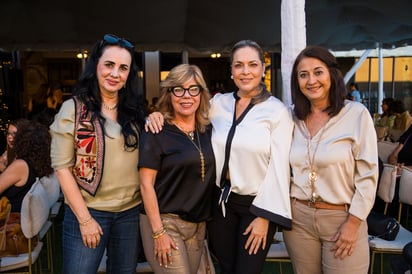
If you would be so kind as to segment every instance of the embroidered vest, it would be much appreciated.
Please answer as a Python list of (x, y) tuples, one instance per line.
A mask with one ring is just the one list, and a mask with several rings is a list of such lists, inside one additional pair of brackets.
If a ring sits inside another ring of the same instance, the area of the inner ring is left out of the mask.
[(100, 184), (102, 178), (104, 159), (104, 133), (101, 125), (97, 119), (92, 120), (92, 113), (87, 110), (86, 105), (75, 96), (74, 97), (76, 114), (75, 115), (75, 130), (74, 134), (75, 148), (75, 163), (73, 169), (73, 173), (76, 181), (79, 186), (91, 195), (94, 196)]

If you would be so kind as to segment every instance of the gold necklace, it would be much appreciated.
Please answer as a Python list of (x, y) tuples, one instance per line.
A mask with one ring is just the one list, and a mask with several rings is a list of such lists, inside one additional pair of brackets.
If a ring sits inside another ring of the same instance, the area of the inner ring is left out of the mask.
[(115, 110), (117, 107), (117, 103), (111, 106), (109, 106), (103, 102), (102, 101), (102, 105), (104, 109), (111, 111)]
[[(196, 129), (196, 127), (195, 126), (195, 131), (189, 131), (190, 132), (185, 131), (175, 122), (176, 127), (185, 134), (198, 151), (199, 152), (200, 162), (201, 176), (202, 182), (204, 182), (205, 176), (205, 161), (201, 146), (199, 133)], [(196, 131), (198, 145), (196, 144), (194, 140), (194, 135)]]
[(188, 130), (190, 131), (184, 130), (182, 126), (176, 122), (174, 122), (175, 124), (178, 128), (180, 130), (188, 136), (191, 140), (192, 141), (194, 141), (194, 130)]
[(319, 195), (316, 192), (316, 187), (315, 183), (316, 183), (318, 177), (317, 172), (315, 166), (315, 156), (317, 152), (319, 145), (320, 142), (324, 132), (325, 127), (329, 120), (329, 118), (325, 123), (320, 130), (321, 130), (316, 146), (313, 153), (312, 158), (310, 153), (311, 149), (311, 142), (312, 138), (309, 129), (309, 120), (307, 116), (306, 121), (306, 125), (308, 137), (307, 138), (308, 145), (307, 146), (307, 155), (309, 163), (310, 169), (310, 171), (308, 175), (309, 183), (311, 187), (311, 195), (310, 202), (314, 203), (319, 199)]

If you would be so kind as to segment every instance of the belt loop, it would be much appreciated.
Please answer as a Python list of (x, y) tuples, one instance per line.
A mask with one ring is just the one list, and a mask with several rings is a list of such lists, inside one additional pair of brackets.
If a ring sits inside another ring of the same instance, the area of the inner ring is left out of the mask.
[(345, 211), (348, 212), (349, 211), (349, 207), (348, 204), (345, 204)]

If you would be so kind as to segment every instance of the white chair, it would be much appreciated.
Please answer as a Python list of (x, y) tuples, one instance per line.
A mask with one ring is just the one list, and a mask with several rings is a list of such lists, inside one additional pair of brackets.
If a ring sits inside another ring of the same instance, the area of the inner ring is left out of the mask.
[[(29, 268), (25, 273), (33, 273), (33, 266), (38, 260), (44, 243), (41, 241), (47, 233), (52, 224), (48, 219), (49, 211), (50, 210), (48, 197), (46, 191), (38, 179), (23, 199), (21, 211), (21, 227), (23, 233), (28, 240), (29, 252), (16, 256), (4, 257), (1, 259), (0, 272), (9, 271), (24, 268)], [(31, 247), (32, 241), (35, 236), (38, 236), (38, 242), (32, 251)], [(39, 270), (41, 270), (40, 266), (38, 263)]]
[[(409, 205), (407, 206), (412, 205), (412, 169), (411, 169), (407, 167), (402, 167), (402, 171), (399, 184), (399, 205), (398, 222), (401, 222), (402, 210), (402, 205), (404, 204)], [(406, 227), (408, 223), (409, 210), (409, 206), (407, 211), (406, 218)]]
[[(47, 194), (49, 205), (50, 210), (49, 215), (49, 222), (50, 220), (53, 224), (53, 220), (57, 215), (63, 202), (59, 201), (61, 192), (59, 182), (56, 174), (52, 173), (51, 175), (40, 178), (40, 182), (44, 188)], [(46, 249), (47, 247), (48, 270), (53, 272), (53, 250), (55, 246), (55, 235), (54, 226), (52, 226), (51, 235), (47, 233), (47, 244)]]
[(385, 202), (385, 206), (384, 213), (386, 215), (387, 210), (389, 203), (392, 203), (395, 193), (396, 182), (397, 170), (397, 166), (389, 164), (384, 164), (382, 173), (379, 184), (377, 195)]
[(381, 254), (380, 267), (380, 273), (383, 274), (383, 254), (402, 254), (403, 248), (407, 243), (411, 242), (412, 238), (412, 233), (401, 225), (397, 236), (394, 241), (388, 241), (377, 237), (373, 237), (369, 240), (369, 244), (371, 252), (371, 257), (370, 274), (372, 274), (374, 269), (375, 259), (376, 254)]
[[(136, 273), (153, 273), (153, 271), (148, 262), (139, 262), (136, 268)], [(106, 273), (106, 264), (107, 258), (106, 251), (105, 249), (102, 259), (98, 268), (98, 273)]]
[(388, 163), (388, 158), (389, 156), (394, 150), (398, 145), (398, 143), (394, 143), (389, 141), (378, 141), (377, 146), (378, 144), (378, 154), (383, 163)]
[(283, 233), (281, 232), (276, 232), (274, 238), (274, 239), (271, 245), (265, 261), (268, 262), (274, 262), (279, 263), (279, 270), (281, 274), (283, 273), (282, 268), (282, 263), (291, 263), (291, 260), (285, 245), (283, 238)]

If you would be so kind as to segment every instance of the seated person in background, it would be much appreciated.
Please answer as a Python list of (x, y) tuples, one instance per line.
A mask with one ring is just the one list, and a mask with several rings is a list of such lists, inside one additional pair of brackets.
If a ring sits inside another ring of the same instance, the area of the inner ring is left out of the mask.
[[(412, 169), (412, 124), (408, 129), (399, 139), (399, 144), (393, 150), (389, 155), (387, 159), (379, 159), (390, 164), (399, 166), (398, 167), (397, 171), (400, 176), (402, 171), (402, 166), (406, 166)], [(398, 214), (399, 202), (399, 181), (400, 177), (398, 177), (395, 187), (395, 192), (393, 200), (390, 204), (388, 210), (386, 214), (397, 218)], [(374, 211), (383, 212), (384, 207), (385, 205), (382, 199), (378, 196), (376, 196), (375, 203), (373, 209)]]
[(57, 111), (59, 110), (63, 102), (63, 92), (60, 83), (56, 83), (55, 85), (50, 88), (49, 89), (47, 95), (46, 104), (47, 102), (47, 108), (51, 108), (56, 110)]
[(398, 165), (398, 167), (405, 166), (412, 168), (412, 124), (407, 130), (399, 139), (399, 144), (390, 155), (388, 158), (388, 163), (395, 165)]
[(375, 129), (377, 133), (377, 136), (378, 140), (384, 140), (388, 136), (389, 130), (393, 127), (396, 116), (393, 112), (392, 107), (394, 100), (394, 99), (390, 97), (383, 99), (382, 104), (383, 105), (381, 105), (383, 113), (381, 114), (376, 113), (374, 116), (374, 121)]
[(389, 97), (382, 100), (382, 105), (381, 105), (383, 113), (382, 114), (378, 114), (378, 116), (375, 121), (375, 126), (378, 126), (391, 128), (393, 127), (396, 116), (393, 112), (393, 108), (392, 110), (394, 99), (390, 97)]
[(24, 197), (38, 177), (49, 176), (53, 171), (51, 166), (50, 149), (51, 138), (47, 127), (37, 122), (23, 119), (18, 121), (18, 130), (14, 139), (14, 149), (16, 154), (16, 158), (5, 170), (0, 176), (0, 196), (6, 196), (9, 200), (12, 206), (11, 212), (20, 212), (22, 203)]
[(0, 172), (4, 171), (8, 165), (10, 165), (15, 158), (15, 153), (13, 148), (14, 138), (17, 132), (17, 121), (13, 121), (12, 123), (11, 121), (6, 132), (6, 142), (7, 144), (6, 149), (0, 158)]
[(412, 124), (412, 117), (409, 112), (405, 108), (403, 101), (399, 100), (395, 100), (392, 105), (392, 110), (393, 112), (396, 116), (393, 127), (392, 128), (389, 132), (389, 137), (390, 137), (392, 141), (397, 142), (399, 138), (399, 136), (403, 134)]

